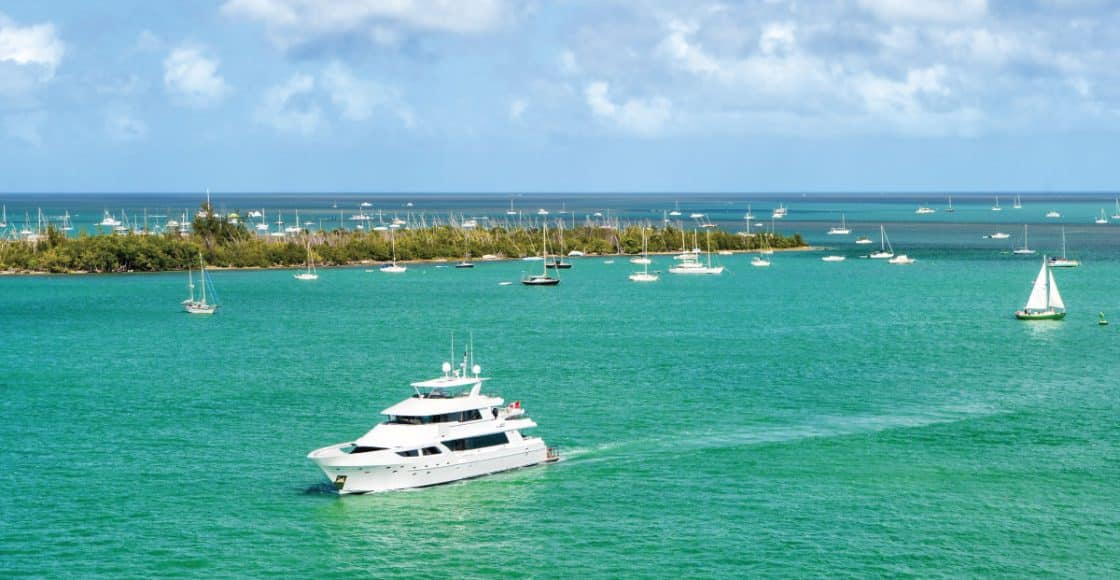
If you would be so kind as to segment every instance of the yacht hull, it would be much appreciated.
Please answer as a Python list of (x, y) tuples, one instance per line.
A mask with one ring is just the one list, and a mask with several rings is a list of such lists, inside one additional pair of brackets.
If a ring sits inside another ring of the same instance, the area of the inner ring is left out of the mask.
[(1066, 316), (1066, 312), (1052, 312), (1030, 313), (1022, 311), (1018, 311), (1016, 314), (1016, 318), (1020, 320), (1062, 320)]
[(372, 493), (424, 487), (449, 483), (549, 462), (555, 460), (541, 439), (532, 438), (521, 441), (490, 448), (403, 459), (389, 464), (382, 463), (354, 464), (354, 456), (332, 452), (347, 444), (331, 446), (313, 452), (308, 456), (325, 474), (340, 495)]

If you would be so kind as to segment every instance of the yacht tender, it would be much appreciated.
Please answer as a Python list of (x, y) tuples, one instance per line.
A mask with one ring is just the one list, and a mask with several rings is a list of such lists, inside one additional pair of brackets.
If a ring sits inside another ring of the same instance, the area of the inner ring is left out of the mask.
[(378, 492), (436, 485), (558, 460), (558, 453), (537, 437), (523, 435), (522, 431), (536, 426), (535, 422), (526, 415), (519, 401), (506, 405), (502, 398), (481, 393), (485, 378), (480, 376), (481, 368), (475, 364), (468, 373), (468, 354), (464, 354), (463, 362), (454, 370), (449, 362), (444, 363), (442, 377), (410, 384), (415, 391), (412, 396), (382, 411), (388, 418), (354, 441), (335, 444), (312, 451), (308, 456), (328, 477), (340, 494)]

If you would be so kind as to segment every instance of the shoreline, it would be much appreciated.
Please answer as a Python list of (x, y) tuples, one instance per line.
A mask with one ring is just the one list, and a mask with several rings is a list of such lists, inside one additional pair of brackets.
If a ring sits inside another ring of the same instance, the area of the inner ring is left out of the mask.
[[(81, 270), (59, 272), (0, 269), (0, 277), (11, 276), (89, 276), (159, 274), (181, 272), (186, 269), (174, 269), (151, 271), (96, 272)], [(207, 270), (216, 271), (251, 271), (298, 270), (303, 269), (305, 265), (283, 265), (232, 267), (207, 266)], [(319, 266), (315, 268), (322, 270), (377, 266), (382, 266), (392, 262), (388, 260), (361, 260), (338, 264)], [(397, 260), (398, 264), (413, 265), (455, 263), (460, 258), (434, 258), (428, 259)], [(580, 259), (589, 258), (604, 259), (637, 257), (642, 254), (589, 254), (582, 256), (566, 256), (562, 257)], [(805, 246), (793, 248), (773, 248), (774, 253), (822, 251), (828, 248), (813, 246)], [(504, 262), (535, 261), (519, 258), (503, 257), (491, 260), (471, 259), (474, 264)], [(680, 255), (679, 251), (671, 252), (648, 252), (649, 256), (671, 256)], [(733, 255), (746, 254), (757, 254), (759, 250), (731, 250)]]

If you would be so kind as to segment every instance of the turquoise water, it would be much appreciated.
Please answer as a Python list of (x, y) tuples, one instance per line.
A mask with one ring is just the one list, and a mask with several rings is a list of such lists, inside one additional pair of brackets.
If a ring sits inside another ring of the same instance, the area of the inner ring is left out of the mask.
[[(1090, 230), (1077, 236), (1083, 268), (1055, 272), (1071, 313), (1063, 323), (1017, 323), (1011, 315), (1025, 301), (1040, 258), (1017, 259), (989, 247), (967, 226), (939, 229), (887, 224), (896, 248), (920, 259), (908, 268), (859, 259), (823, 264), (815, 253), (777, 254), (770, 269), (750, 268), (747, 256), (720, 257), (729, 272), (718, 278), (665, 277), (655, 285), (629, 284), (627, 260), (581, 259), (556, 289), (497, 285), (536, 263), (485, 263), (470, 271), (414, 265), (401, 277), (344, 268), (323, 271), (317, 283), (296, 282), (289, 271), (219, 271), (212, 276), (226, 306), (213, 318), (189, 317), (178, 310), (186, 281), (182, 274), (0, 278), (0, 575), (175, 575), (631, 577), (775, 575), (989, 575), (1114, 576), (1120, 573), (1120, 385), (1115, 371), (1120, 315), (1120, 261), (1112, 232)], [(559, 464), (416, 491), (338, 498), (304, 455), (310, 450), (365, 433), (382, 409), (408, 395), (407, 382), (436, 375), (453, 330), (461, 340), (470, 330), (491, 391), (523, 402), (543, 438), (566, 456)], [(1113, 327), (1095, 325), (1100, 310), (1113, 314)]]

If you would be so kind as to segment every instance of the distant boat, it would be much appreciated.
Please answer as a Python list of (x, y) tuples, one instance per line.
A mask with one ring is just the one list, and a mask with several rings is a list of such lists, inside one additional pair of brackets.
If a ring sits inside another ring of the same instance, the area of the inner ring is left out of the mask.
[(984, 236), (984, 238), (989, 239), (1008, 239), (1010, 236), (1010, 234), (1002, 232), (997, 232)]
[(98, 224), (106, 227), (116, 227), (121, 225), (121, 222), (113, 217), (108, 210), (105, 210), (103, 220)]
[(391, 255), (392, 259), (390, 264), (381, 267), (379, 271), (383, 273), (403, 273), (407, 271), (407, 267), (397, 263), (397, 258), (395, 248), (395, 229), (390, 228), (391, 250)]
[(670, 211), (668, 215), (671, 216), (676, 217), (681, 216), (681, 212), (679, 210), (679, 202), (675, 202), (675, 209), (671, 211)]
[(880, 228), (881, 246), (880, 250), (871, 252), (868, 257), (872, 259), (888, 259), (894, 257), (893, 249), (885, 233), (885, 229), (882, 224)]
[(1023, 246), (1019, 248), (1014, 249), (1012, 253), (1019, 255), (1032, 255), (1037, 252), (1029, 248), (1028, 239), (1028, 226), (1024, 223), (1024, 237)]
[(547, 220), (542, 220), (542, 254), (541, 258), (542, 264), (542, 273), (538, 275), (530, 275), (521, 278), (521, 284), (529, 286), (554, 286), (560, 284), (560, 279), (549, 275), (548, 270), (547, 259), (548, 255), (547, 250)]
[(841, 224), (838, 226), (833, 226), (828, 230), (827, 235), (848, 235), (852, 232), (846, 225), (845, 216), (842, 212), (841, 219)]
[(310, 240), (306, 245), (307, 250), (306, 271), (298, 274), (294, 275), (295, 279), (304, 281), (317, 280), (318, 276), (310, 249)]
[(1012, 208), (1015, 209), (1022, 209), (1022, 205), (1020, 195), (1017, 194), (1015, 197)]
[(785, 218), (788, 214), (788, 208), (785, 208), (783, 204), (780, 203), (778, 208), (775, 208), (772, 213), (772, 218), (777, 219)]
[(719, 275), (724, 271), (724, 266), (713, 266), (711, 261), (710, 240), (710, 231), (705, 229), (708, 247), (707, 256), (707, 264), (706, 266), (700, 262), (697, 254), (693, 253), (684, 254), (685, 258), (681, 260), (679, 264), (675, 265), (668, 270), (672, 274), (695, 275)]
[(7, 225), (6, 203), (2, 209), (2, 215), (0, 215), (0, 228), (6, 228), (8, 224)]
[[(213, 290), (212, 282), (206, 272), (205, 264), (200, 253), (199, 255), (200, 263), (200, 273), (199, 278), (201, 289), (200, 296), (196, 299), (195, 292), (195, 287), (190, 269), (188, 267), (188, 286), (189, 294), (187, 299), (182, 302), (186, 313), (206, 315), (214, 314), (220, 305), (216, 300), (216, 294)], [(215, 301), (214, 303), (209, 302), (208, 291), (208, 287), (211, 291), (210, 294), (214, 295)]]
[(856, 244), (861, 245), (867, 245), (873, 243), (871, 239), (865, 236), (860, 236), (855, 242)]
[(953, 208), (951, 196), (948, 196), (948, 207), (943, 211), (950, 213), (956, 212), (954, 208)]
[(1103, 207), (1101, 209), (1099, 217), (1094, 220), (1096, 224), (1105, 224), (1110, 223)]
[(1111, 217), (1114, 220), (1120, 220), (1120, 196), (1115, 201), (1115, 210)]
[(927, 206), (919, 206), (915, 211), (916, 214), (932, 214), (937, 212), (934, 208)]
[(1042, 265), (1032, 287), (1032, 291), (1026, 304), (1023, 309), (1014, 313), (1019, 320), (1062, 320), (1066, 314), (1065, 306), (1057, 287), (1056, 282), (1045, 257), (1044, 256)]
[(907, 256), (906, 254), (900, 254), (888, 259), (888, 263), (892, 264), (901, 265), (914, 264), (916, 260)]
[(771, 266), (771, 260), (767, 256), (772, 255), (773, 252), (768, 243), (768, 235), (764, 234), (762, 236), (759, 255), (753, 257), (750, 263), (752, 267), (767, 267)]
[(991, 211), (1002, 211), (1003, 208), (999, 206), (999, 200), (998, 196), (996, 197), (995, 198), (995, 204), (991, 209)]
[(650, 261), (648, 257), (648, 241), (645, 229), (643, 227), (642, 234), (643, 251), (642, 258), (643, 271), (639, 272), (635, 272), (629, 275), (629, 280), (636, 282), (655, 282), (659, 280), (659, 273), (649, 273), (649, 267)]
[(1077, 267), (1080, 266), (1080, 260), (1070, 259), (1067, 256), (1065, 231), (1063, 226), (1061, 231), (1062, 233), (1062, 253), (1061, 257), (1051, 257), (1049, 264), (1052, 268), (1058, 267), (1065, 268)]
[(559, 243), (560, 247), (558, 248), (556, 256), (553, 261), (547, 264), (547, 268), (560, 269), (572, 269), (572, 264), (563, 260), (562, 249), (564, 244), (563, 239), (563, 223), (561, 220), (559, 228)]
[(1060, 212), (1059, 212), (1055, 210), (1051, 210), (1045, 214), (1046, 219), (1047, 218), (1060, 218), (1061, 216)]
[(838, 262), (845, 261), (846, 257), (841, 255), (828, 255), (822, 257), (820, 261), (829, 262)]

